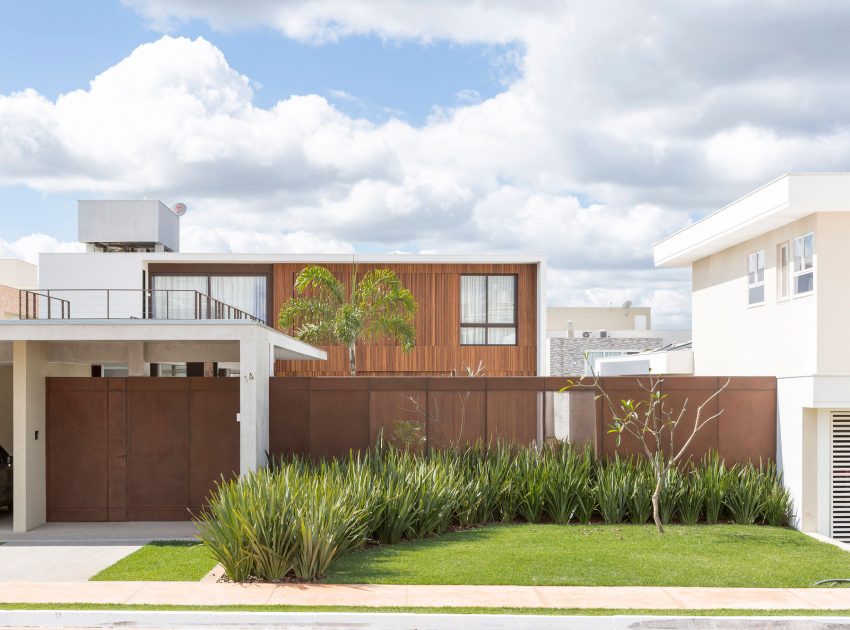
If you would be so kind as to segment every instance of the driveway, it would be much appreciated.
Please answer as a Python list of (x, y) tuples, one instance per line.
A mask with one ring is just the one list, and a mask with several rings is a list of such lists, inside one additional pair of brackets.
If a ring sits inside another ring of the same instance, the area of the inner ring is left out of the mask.
[(151, 523), (141, 522), (119, 523), (50, 523), (25, 533), (12, 533), (11, 515), (0, 510), (0, 582), (20, 581), (33, 582), (71, 582), (86, 581), (100, 571), (137, 550), (146, 543), (155, 540), (178, 540), (193, 539), (196, 530), (190, 522), (161, 522)]

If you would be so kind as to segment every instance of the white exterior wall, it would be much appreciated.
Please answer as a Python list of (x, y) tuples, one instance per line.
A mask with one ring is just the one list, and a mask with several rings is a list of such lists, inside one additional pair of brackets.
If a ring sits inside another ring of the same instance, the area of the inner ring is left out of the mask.
[(651, 329), (651, 309), (647, 307), (637, 307), (633, 306), (627, 309), (619, 307), (547, 307), (547, 331), (566, 331), (568, 327), (568, 322), (572, 320), (575, 330), (592, 330), (597, 331), (601, 329), (610, 330), (635, 330), (635, 316), (643, 317), (644, 327), (638, 330), (644, 331)]
[[(823, 287), (821, 280), (822, 268), (833, 263), (822, 264), (822, 240), (826, 240), (818, 224), (823, 215), (812, 215), (697, 261), (693, 265), (693, 349), (695, 354), (694, 367), (696, 375), (768, 375), (787, 376), (810, 375), (817, 373), (818, 343), (818, 295), (840, 292), (839, 287)], [(777, 302), (776, 245), (814, 231), (815, 291), (809, 295)], [(749, 306), (747, 281), (748, 255), (760, 250), (765, 251), (765, 302), (758, 306)], [(843, 371), (850, 372), (850, 353), (846, 357), (847, 368)]]

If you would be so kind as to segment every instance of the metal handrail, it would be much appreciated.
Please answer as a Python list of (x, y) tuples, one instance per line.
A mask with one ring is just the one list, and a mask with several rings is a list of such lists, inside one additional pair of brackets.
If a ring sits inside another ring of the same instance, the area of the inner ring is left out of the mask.
[[(73, 293), (93, 294), (103, 300), (95, 309), (99, 314), (77, 318), (94, 319), (135, 319), (198, 320), (249, 320), (266, 325), (264, 318), (257, 317), (199, 291), (190, 289), (52, 289), (39, 293), (23, 290), (19, 292), (19, 315), (21, 319), (55, 319), (51, 305), (55, 300), (61, 304), (60, 319), (71, 319), (70, 307)], [(140, 301), (127, 307), (127, 301), (119, 298), (128, 295), (139, 295)], [(47, 318), (38, 306), (38, 298), (47, 300)], [(81, 309), (79, 304), (76, 313), (85, 312), (85, 305)], [(59, 293), (63, 298), (51, 295), (51, 292)]]
[[(65, 299), (54, 297), (47, 294), (29, 290), (19, 290), (19, 319), (71, 319), (70, 301)], [(39, 316), (39, 303), (40, 299), (44, 301), (46, 305), (46, 313), (42, 312), (42, 316)], [(56, 307), (58, 307), (58, 316), (56, 316)]]

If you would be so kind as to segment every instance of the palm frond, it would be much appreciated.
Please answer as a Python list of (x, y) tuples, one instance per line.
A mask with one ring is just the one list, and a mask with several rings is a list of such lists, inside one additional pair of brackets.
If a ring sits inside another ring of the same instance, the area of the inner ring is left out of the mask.
[(377, 337), (384, 336), (398, 341), (406, 352), (411, 351), (415, 345), (416, 338), (416, 334), (411, 317), (400, 314), (389, 314), (369, 321), (363, 331), (363, 336), (369, 338), (373, 339)]
[(296, 291), (300, 294), (309, 289), (317, 291), (319, 295), (332, 300), (334, 305), (338, 306), (342, 304), (346, 301), (345, 294), (345, 288), (343, 284), (330, 270), (323, 266), (319, 265), (310, 265), (302, 270), (298, 275), (294, 284)]
[(282, 328), (287, 329), (305, 324), (313, 324), (334, 319), (336, 309), (324, 299), (318, 296), (309, 297), (293, 297), (282, 305), (279, 317), (279, 323)]

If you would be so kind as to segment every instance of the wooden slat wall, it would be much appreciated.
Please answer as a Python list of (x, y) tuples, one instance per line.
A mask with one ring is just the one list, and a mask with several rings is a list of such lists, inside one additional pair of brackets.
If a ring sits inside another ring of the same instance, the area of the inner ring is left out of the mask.
[[(395, 270), (403, 284), (412, 292), (419, 306), (416, 319), (417, 345), (413, 351), (406, 353), (397, 345), (387, 341), (358, 345), (358, 376), (397, 375), (438, 376), (464, 373), (465, 366), (475, 367), (483, 360), (487, 376), (536, 376), (537, 273), (535, 265), (464, 264), (383, 264), (358, 266), (358, 276), (377, 266)], [(462, 274), (517, 274), (517, 324), (518, 344), (514, 346), (461, 346), (459, 341), (460, 331), (460, 278)], [(347, 350), (339, 346), (326, 347), (328, 358), (327, 362), (277, 361), (275, 371), (277, 376), (343, 376), (348, 374)], [(273, 299), (275, 319), (283, 302), (294, 295), (294, 280), (305, 264), (275, 264)], [(348, 285), (353, 271), (350, 264), (326, 264), (328, 268)]]

